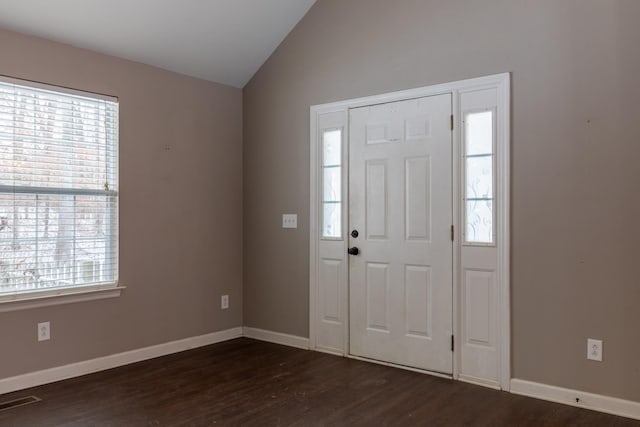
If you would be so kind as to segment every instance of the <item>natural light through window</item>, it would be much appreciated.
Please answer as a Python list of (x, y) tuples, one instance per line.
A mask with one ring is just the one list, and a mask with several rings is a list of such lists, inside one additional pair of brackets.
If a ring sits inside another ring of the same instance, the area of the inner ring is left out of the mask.
[(118, 178), (117, 174), (118, 112), (117, 99), (3, 78), (0, 82), (0, 297), (30, 295), (35, 292), (94, 285), (112, 285), (118, 281)]
[(325, 238), (341, 238), (341, 201), (342, 185), (341, 181), (342, 165), (341, 163), (342, 159), (341, 153), (342, 145), (342, 132), (339, 128), (334, 130), (328, 130), (323, 133), (322, 146), (323, 160), (322, 164), (323, 178), (323, 190), (322, 194), (323, 212), (323, 221), (322, 236)]
[(490, 244), (494, 243), (494, 126), (494, 117), (493, 110), (467, 113), (464, 118), (465, 154), (465, 243), (471, 243)]

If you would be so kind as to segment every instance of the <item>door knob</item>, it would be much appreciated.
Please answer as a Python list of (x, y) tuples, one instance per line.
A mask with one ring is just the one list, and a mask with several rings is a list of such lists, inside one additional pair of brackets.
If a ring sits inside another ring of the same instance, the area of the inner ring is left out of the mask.
[(354, 229), (351, 233), (351, 235), (353, 238), (357, 238), (359, 235), (358, 231)]
[(359, 250), (358, 248), (354, 246), (355, 247), (348, 248), (348, 254), (353, 255), (357, 255), (359, 254)]

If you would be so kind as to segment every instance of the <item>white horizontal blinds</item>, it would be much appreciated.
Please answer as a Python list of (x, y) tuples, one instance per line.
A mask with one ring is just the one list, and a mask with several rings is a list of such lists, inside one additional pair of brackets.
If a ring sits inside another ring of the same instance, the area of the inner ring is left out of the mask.
[(41, 87), (30, 87), (28, 83), (4, 82), (0, 81), (0, 294), (92, 284), (115, 283), (117, 279), (117, 134), (118, 106), (117, 102), (88, 94), (82, 95)]

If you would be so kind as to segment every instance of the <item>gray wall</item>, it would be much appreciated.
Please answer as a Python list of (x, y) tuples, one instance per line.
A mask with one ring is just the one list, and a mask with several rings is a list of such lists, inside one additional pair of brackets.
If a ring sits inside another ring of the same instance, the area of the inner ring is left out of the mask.
[[(512, 72), (512, 365), (514, 377), (640, 401), (640, 308), (640, 284), (638, 279), (640, 198), (637, 173), (640, 156), (640, 49), (640, 1), (632, 0), (319, 0), (244, 89), (244, 320), (246, 325), (308, 337), (309, 105), (503, 72)], [(604, 363), (586, 361), (586, 338), (604, 339)], [(281, 230), (281, 213), (298, 212), (299, 229)]]
[[(0, 74), (119, 96), (120, 103), (120, 277), (127, 290), (118, 298), (0, 314), (0, 378), (7, 377), (242, 325), (242, 218), (242, 96), (240, 90), (175, 74), (139, 64), (5, 31), (0, 31)], [(37, 343), (36, 323), (51, 320), (51, 341)], [(223, 312), (218, 308), (222, 293), (230, 294), (231, 308)], [(163, 148), (168, 144), (172, 146), (169, 152)]]

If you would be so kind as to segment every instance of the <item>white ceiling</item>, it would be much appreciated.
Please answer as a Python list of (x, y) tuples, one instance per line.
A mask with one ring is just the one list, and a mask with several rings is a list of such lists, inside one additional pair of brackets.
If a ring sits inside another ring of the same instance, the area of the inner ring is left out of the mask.
[(0, 0), (0, 27), (144, 63), (180, 73), (242, 88), (309, 9), (316, 0)]

